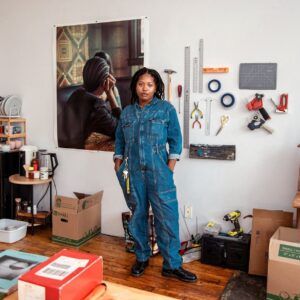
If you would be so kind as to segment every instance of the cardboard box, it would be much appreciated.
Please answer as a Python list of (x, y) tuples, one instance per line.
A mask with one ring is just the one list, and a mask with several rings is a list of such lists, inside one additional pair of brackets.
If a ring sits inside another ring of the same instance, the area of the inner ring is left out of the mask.
[(274, 233), (270, 241), (269, 250), (268, 279), (267, 284), (267, 299), (299, 299), (300, 297), (300, 229), (281, 227)]
[(18, 300), (54, 300), (67, 299), (80, 300), (87, 296), (94, 288), (102, 282), (103, 278), (103, 261), (101, 257), (87, 253), (71, 250), (63, 249), (50, 258), (46, 261), (33, 268), (33, 269), (20, 277), (18, 281)]
[(293, 223), (293, 213), (276, 210), (253, 209), (253, 213), (252, 232), (250, 250), (249, 274), (265, 276), (267, 275), (268, 257), (269, 242), (271, 237), (277, 229), (281, 226), (292, 227)]
[(56, 196), (52, 217), (53, 228), (52, 231), (52, 240), (55, 241), (75, 246), (79, 246), (97, 234), (101, 231), (101, 202), (103, 194), (103, 191), (102, 191), (92, 195), (86, 195), (75, 193), (78, 198), (73, 198), (61, 196)]

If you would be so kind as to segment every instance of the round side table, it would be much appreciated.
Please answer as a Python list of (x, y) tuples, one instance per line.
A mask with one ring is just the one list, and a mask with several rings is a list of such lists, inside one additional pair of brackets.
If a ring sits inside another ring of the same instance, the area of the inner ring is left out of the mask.
[[(52, 212), (52, 178), (47, 179), (43, 180), (39, 179), (30, 179), (25, 177), (18, 174), (14, 174), (9, 177), (9, 181), (11, 184), (11, 214), (13, 217), (14, 213), (14, 185), (19, 185), (28, 186), (30, 187), (29, 192), (29, 198), (31, 202), (31, 216), (29, 213), (29, 218), (31, 219), (31, 224), (32, 234), (34, 234), (34, 218), (38, 216), (33, 214), (33, 207), (34, 203), (33, 198), (33, 186), (40, 185), (48, 184), (50, 189), (49, 193), (50, 207), (50, 215)], [(25, 212), (26, 216), (28, 213)]]

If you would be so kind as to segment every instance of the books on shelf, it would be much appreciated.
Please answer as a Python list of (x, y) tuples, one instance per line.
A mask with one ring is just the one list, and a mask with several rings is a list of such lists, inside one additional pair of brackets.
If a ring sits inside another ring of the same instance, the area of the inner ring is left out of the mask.
[(9, 294), (13, 292), (17, 289), (17, 285), (18, 279), (21, 275), (27, 272), (35, 266), (40, 263), (48, 259), (48, 257), (19, 251), (13, 250), (7, 250), (0, 252), (0, 293)]

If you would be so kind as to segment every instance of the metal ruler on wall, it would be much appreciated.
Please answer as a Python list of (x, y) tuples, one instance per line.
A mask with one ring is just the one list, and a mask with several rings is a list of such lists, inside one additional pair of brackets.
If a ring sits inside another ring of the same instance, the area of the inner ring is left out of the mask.
[(189, 131), (190, 113), (189, 109), (190, 105), (190, 48), (188, 45), (186, 48), (185, 46), (184, 59), (184, 122), (184, 126), (183, 135), (184, 133), (183, 140), (184, 148), (189, 149)]
[(204, 40), (202, 39), (200, 39), (199, 44), (199, 84), (198, 88), (199, 93), (202, 93), (203, 91), (203, 58), (204, 44)]

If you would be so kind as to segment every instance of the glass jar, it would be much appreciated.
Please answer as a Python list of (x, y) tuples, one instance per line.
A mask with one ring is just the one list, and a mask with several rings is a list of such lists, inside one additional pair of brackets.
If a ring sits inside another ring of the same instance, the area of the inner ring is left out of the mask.
[(28, 170), (28, 178), (30, 179), (34, 179), (34, 168), (33, 167), (29, 167)]
[(41, 167), (40, 170), (40, 178), (41, 180), (45, 180), (48, 179), (49, 176), (48, 171), (48, 167)]

